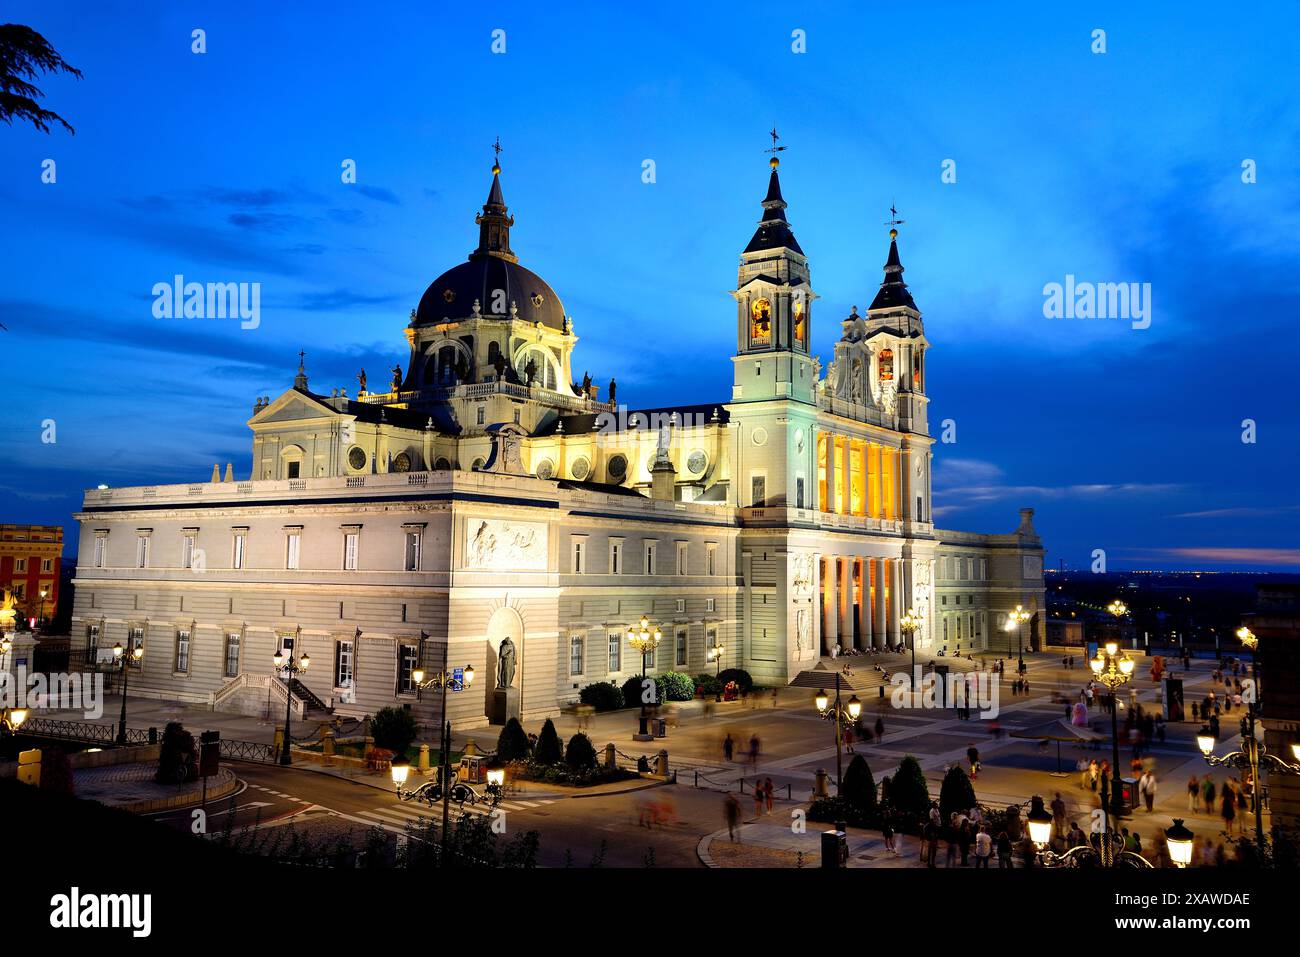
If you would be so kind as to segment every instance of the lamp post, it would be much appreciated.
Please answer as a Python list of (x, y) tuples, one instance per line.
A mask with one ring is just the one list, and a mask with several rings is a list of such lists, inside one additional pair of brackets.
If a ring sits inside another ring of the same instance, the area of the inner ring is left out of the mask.
[(440, 748), (438, 772), (442, 802), (442, 826), (439, 865), (446, 866), (449, 844), (449, 803), (451, 787), (450, 764), (451, 736), (451, 724), (446, 718), (447, 694), (465, 689), (472, 684), (475, 674), (472, 665), (466, 664), (459, 679), (448, 667), (449, 642), (444, 642), (442, 671), (426, 679), (424, 670), (418, 667), (412, 671), (412, 680), (416, 687), (418, 701), (426, 687), (441, 694), (440, 717)]
[(1103, 807), (1109, 817), (1112, 812), (1117, 818), (1122, 816), (1120, 790), (1117, 783), (1120, 775), (1117, 716), (1118, 706), (1117, 690), (1130, 680), (1136, 662), (1126, 654), (1121, 654), (1118, 642), (1111, 640), (1099, 649), (1095, 658), (1090, 660), (1089, 665), (1096, 679), (1109, 689), (1111, 698), (1112, 732), (1112, 766), (1110, 783), (1110, 808)]
[(298, 674), (307, 670), (310, 664), (310, 656), (304, 653), (299, 659), (292, 655), (285, 656), (282, 648), (273, 655), (274, 666), (284, 676), (286, 696), (286, 714), (283, 740), (278, 763), (282, 766), (291, 766), (291, 737), (290, 733), (292, 697), (292, 685)]
[[(1152, 868), (1152, 864), (1139, 854), (1116, 847), (1116, 837), (1108, 826), (1100, 837), (1099, 848), (1087, 843), (1059, 854), (1049, 849), (1054, 817), (1045, 807), (1041, 795), (1033, 795), (1031, 807), (1026, 816), (1030, 837), (1035, 847), (1039, 861), (1046, 867), (1077, 867), (1082, 859), (1096, 857), (1103, 867), (1126, 866)], [(1190, 857), (1193, 836), (1191, 831), (1182, 826), (1182, 819), (1175, 819), (1174, 826), (1166, 830), (1171, 856), (1177, 866), (1184, 866)]]
[(1174, 818), (1172, 826), (1165, 831), (1167, 843), (1171, 859), (1177, 868), (1185, 868), (1190, 864), (1194, 835), (1192, 831), (1184, 826), (1184, 819)]
[(861, 702), (854, 694), (845, 705), (841, 703), (841, 673), (835, 672), (835, 699), (832, 705), (825, 690), (819, 690), (814, 700), (815, 708), (824, 719), (834, 722), (835, 732), (837, 767), (837, 798), (840, 794), (842, 785), (842, 730), (844, 726), (857, 720), (861, 712)]
[(410, 761), (401, 756), (396, 756), (390, 764), (390, 773), (396, 789), (397, 796), (401, 799), (403, 786), (408, 778), (410, 770)]
[[(643, 615), (638, 626), (629, 629), (627, 636), (629, 644), (641, 653), (641, 674), (643, 685), (646, 677), (646, 656), (657, 648), (662, 640), (662, 633), (657, 627), (652, 630), (647, 616)], [(648, 735), (648, 723), (649, 717), (643, 694), (643, 699), (639, 719), (638, 740), (646, 740)]]
[(904, 634), (911, 650), (912, 670), (912, 679), (914, 683), (916, 666), (915, 653), (915, 634), (921, 627), (922, 621), (913, 608), (908, 608), (900, 620), (899, 627)]
[(119, 642), (114, 645), (113, 650), (114, 659), (122, 676), (122, 685), (121, 692), (122, 698), (118, 734), (115, 742), (119, 745), (125, 745), (127, 741), (127, 691), (130, 667), (142, 660), (143, 654), (143, 647), (138, 645), (133, 646), (128, 653)]
[(45, 620), (44, 609), (46, 600), (50, 590), (46, 587), (42, 587), (40, 591), (41, 604), (38, 622), (43, 625)]
[[(1240, 728), (1243, 748), (1218, 758), (1213, 753), (1217, 741), (1208, 726), (1203, 726), (1197, 737), (1197, 742), (1208, 766), (1230, 766), (1250, 773), (1255, 817), (1256, 845), (1262, 854), (1268, 846), (1263, 824), (1261, 772), (1266, 769), (1271, 773), (1286, 775), (1300, 775), (1300, 763), (1291, 764), (1268, 752), (1264, 744), (1256, 736), (1256, 721), (1260, 714), (1260, 681), (1259, 664), (1255, 657), (1259, 639), (1244, 625), (1236, 633), (1243, 645), (1251, 650), (1255, 685), (1247, 701), (1247, 715), (1241, 719)], [(1300, 744), (1292, 744), (1293, 756), (1300, 762)]]
[(1023, 656), (1023, 624), (1031, 618), (1031, 613), (1023, 609), (1022, 605), (1018, 604), (1014, 610), (1008, 613), (1008, 630), (1016, 630), (1018, 653), (1018, 674), (1023, 675), (1026, 671)]
[(28, 716), (28, 709), (16, 708), (5, 708), (0, 710), (0, 730), (12, 734), (16, 733), (18, 728), (23, 724)]
[(715, 679), (718, 679), (716, 683), (716, 700), (721, 702), (722, 696), (722, 690), (720, 682), (720, 664), (725, 650), (725, 646), (719, 642), (715, 634), (714, 644), (707, 649), (708, 659), (715, 662)]

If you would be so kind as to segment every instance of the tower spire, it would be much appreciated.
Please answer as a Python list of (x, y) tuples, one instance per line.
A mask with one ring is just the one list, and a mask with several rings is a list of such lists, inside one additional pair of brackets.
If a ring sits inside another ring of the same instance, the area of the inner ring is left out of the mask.
[(919, 311), (902, 277), (904, 271), (897, 248), (898, 226), (906, 222), (898, 217), (898, 211), (892, 203), (890, 208), (891, 218), (885, 225), (889, 226), (890, 245), (884, 270), (884, 278), (879, 289), (868, 310), (884, 309), (906, 307)]
[(499, 155), (502, 150), (498, 136), (492, 146), (495, 154), (492, 169), (492, 181), (489, 194), (481, 213), (476, 214), (475, 221), (480, 229), (480, 238), (478, 246), (470, 256), (471, 259), (493, 256), (513, 263), (518, 261), (518, 257), (511, 251), (509, 231), (514, 222), (514, 217), (509, 215), (501, 187)]
[(767, 193), (761, 204), (764, 211), (756, 231), (744, 251), (748, 253), (770, 249), (788, 248), (802, 255), (802, 250), (792, 232), (784, 212), (787, 206), (782, 195), (778, 171), (780, 163), (778, 154), (788, 148), (777, 145), (779, 135), (775, 127), (768, 134), (772, 139), (773, 146), (763, 152), (771, 154), (769, 165), (771, 169)]

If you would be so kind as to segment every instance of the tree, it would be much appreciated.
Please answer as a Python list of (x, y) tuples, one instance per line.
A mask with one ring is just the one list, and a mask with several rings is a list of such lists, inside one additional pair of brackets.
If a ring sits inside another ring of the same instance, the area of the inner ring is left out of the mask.
[(198, 774), (198, 750), (192, 733), (186, 731), (180, 722), (169, 722), (166, 726), (161, 740), (159, 762), (155, 775), (155, 780), (160, 783), (177, 784), (195, 780)]
[(497, 759), (503, 762), (517, 760), (527, 760), (530, 754), (531, 748), (528, 738), (517, 718), (511, 717), (507, 722), (500, 733), (497, 744)]
[(57, 122), (75, 136), (74, 128), (57, 113), (43, 108), (36, 101), (44, 97), (44, 93), (29, 81), (37, 79), (40, 74), (64, 72), (81, 80), (83, 74), (66, 62), (43, 36), (29, 27), (15, 24), (2, 24), (0, 28), (0, 119), (12, 126), (15, 119), (28, 122), (41, 132), (49, 133), (49, 122)]
[(533, 750), (533, 758), (537, 763), (550, 765), (558, 763), (563, 759), (562, 745), (552, 720), (546, 719)]
[(877, 794), (873, 775), (867, 762), (861, 754), (856, 754), (850, 763), (844, 774), (841, 795), (846, 803), (859, 818), (869, 818), (875, 814), (877, 807)]
[(581, 731), (572, 736), (566, 749), (565, 760), (568, 766), (575, 771), (589, 770), (595, 767), (597, 762), (596, 752), (589, 738)]
[(976, 805), (976, 796), (968, 774), (958, 765), (952, 765), (947, 771), (941, 785), (939, 801), (941, 814), (944, 821), (950, 820), (953, 813), (967, 811)]
[(911, 818), (919, 818), (928, 815), (931, 802), (926, 781), (918, 761), (914, 756), (908, 755), (902, 759), (896, 772), (890, 780), (889, 797), (893, 810)]
[(374, 741), (375, 746), (389, 750), (398, 756), (404, 756), (407, 750), (418, 734), (418, 723), (412, 712), (404, 708), (386, 707), (376, 712), (369, 720), (369, 732)]

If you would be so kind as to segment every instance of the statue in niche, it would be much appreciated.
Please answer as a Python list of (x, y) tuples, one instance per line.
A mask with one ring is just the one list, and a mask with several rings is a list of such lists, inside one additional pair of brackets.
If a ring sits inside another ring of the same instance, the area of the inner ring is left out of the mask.
[(525, 374), (525, 382), (530, 388), (534, 383), (537, 371), (537, 365), (534, 357), (530, 356), (524, 370)]
[(496, 682), (496, 689), (507, 689), (512, 687), (516, 664), (516, 654), (514, 645), (511, 638), (507, 637), (502, 640), (498, 650), (498, 656)]

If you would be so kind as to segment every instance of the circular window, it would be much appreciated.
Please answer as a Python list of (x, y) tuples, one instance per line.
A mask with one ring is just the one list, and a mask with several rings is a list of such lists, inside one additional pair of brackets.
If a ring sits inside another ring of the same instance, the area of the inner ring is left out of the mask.
[(766, 444), (768, 438), (766, 428), (758, 427), (752, 432), (752, 441), (755, 446), (762, 446)]
[(406, 452), (401, 452), (393, 459), (393, 471), (398, 472), (410, 472), (412, 464), (410, 455)]
[(358, 471), (362, 470), (366, 467), (367, 461), (367, 457), (365, 452), (361, 447), (353, 446), (348, 453), (348, 463), (351, 468)]
[(696, 475), (702, 474), (707, 466), (708, 459), (706, 454), (701, 450), (694, 450), (688, 456), (686, 465), (689, 472)]
[(580, 457), (571, 464), (571, 473), (576, 480), (580, 481), (584, 480), (588, 477), (590, 470), (590, 464), (587, 458)]
[(626, 476), (627, 472), (627, 461), (626, 457), (620, 454), (616, 454), (608, 460), (607, 470), (610, 477), (621, 482)]
[(471, 467), (471, 471), (478, 471), (482, 469), (485, 463), (484, 459), (480, 457), (473, 460)]
[(451, 463), (444, 457), (439, 457), (435, 462), (434, 469), (439, 471), (451, 469)]
[(536, 476), (540, 479), (550, 479), (554, 473), (554, 465), (550, 459), (543, 459), (536, 468)]

